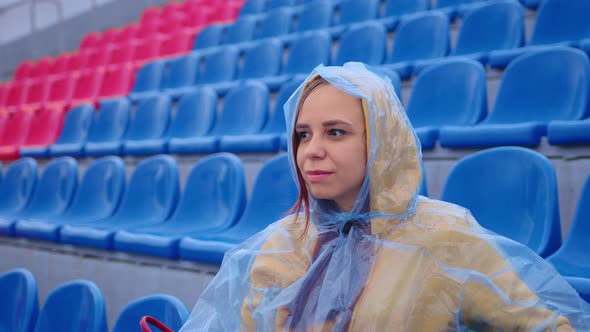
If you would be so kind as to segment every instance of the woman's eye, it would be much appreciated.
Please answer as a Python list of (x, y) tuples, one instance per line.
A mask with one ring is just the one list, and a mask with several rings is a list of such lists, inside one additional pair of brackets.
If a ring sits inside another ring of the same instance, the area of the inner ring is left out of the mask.
[(300, 139), (304, 139), (308, 137), (309, 137), (309, 133), (305, 131), (300, 131), (302, 132), (298, 132), (298, 136)]
[(338, 129), (331, 129), (328, 131), (329, 135), (334, 136), (341, 136), (345, 134), (346, 132), (344, 130)]

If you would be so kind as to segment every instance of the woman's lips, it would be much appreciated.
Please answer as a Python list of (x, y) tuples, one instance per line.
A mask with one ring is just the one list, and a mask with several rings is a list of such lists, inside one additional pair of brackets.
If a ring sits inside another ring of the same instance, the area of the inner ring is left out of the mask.
[(308, 171), (306, 172), (307, 176), (307, 180), (310, 182), (319, 182), (330, 176), (333, 172), (317, 170), (311, 170), (313, 171)]

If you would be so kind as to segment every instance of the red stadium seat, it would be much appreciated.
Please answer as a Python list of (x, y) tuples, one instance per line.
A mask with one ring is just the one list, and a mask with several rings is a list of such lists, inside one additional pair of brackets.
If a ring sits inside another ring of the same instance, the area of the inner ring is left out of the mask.
[(134, 59), (134, 55), (137, 43), (132, 43), (120, 45), (115, 45), (111, 46), (111, 51), (110, 58), (108, 62), (107, 66), (118, 66), (125, 65), (131, 63)]
[(52, 76), (50, 75), (55, 75), (60, 74), (66, 72), (70, 61), (73, 55), (72, 53), (63, 53), (54, 58), (54, 59), (49, 65), (47, 75)]
[(132, 87), (135, 73), (131, 66), (120, 66), (118, 67), (109, 67), (105, 72), (103, 77), (99, 94), (99, 98), (110, 98), (128, 95)]
[(48, 73), (49, 67), (52, 61), (52, 57), (42, 57), (35, 62), (31, 68), (28, 79), (42, 78), (45, 77)]
[(177, 33), (169, 36), (163, 41), (160, 50), (160, 57), (167, 57), (177, 55), (184, 54), (191, 50), (193, 41), (195, 35), (190, 31), (182, 30)]
[(82, 38), (82, 39), (80, 43), (79, 49), (80, 51), (97, 48), (96, 47), (100, 38), (100, 34), (97, 32), (92, 32), (87, 34)]
[(32, 113), (32, 116), (27, 134), (21, 147), (44, 147), (55, 143), (63, 125), (65, 112), (64, 110), (41, 109)]
[(32, 112), (15, 111), (6, 113), (4, 128), (0, 136), (0, 160), (15, 159), (19, 158), (18, 150), (24, 141), (28, 133), (32, 117)]
[(157, 35), (153, 36), (153, 37), (136, 42), (134, 52), (133, 63), (136, 69), (140, 67), (147, 62), (158, 57), (160, 53), (160, 50), (162, 42), (162, 38)]
[(3, 108), (5, 111), (10, 110), (14, 110), (23, 103), (26, 98), (28, 90), (29, 82), (20, 80), (22, 81), (14, 81), (7, 87)]
[(49, 78), (49, 88), (45, 104), (45, 108), (48, 108), (56, 110), (67, 109), (70, 104), (75, 82), (74, 74), (70, 73), (65, 73), (61, 75)]
[[(104, 67), (108, 65), (113, 52), (114, 47), (110, 47), (106, 48), (98, 48), (87, 51), (85, 55), (86, 59), (85, 68), (88, 69), (95, 69)], [(79, 68), (82, 70), (83, 68)]]
[(119, 45), (132, 42), (133, 40), (137, 38), (137, 33), (139, 29), (139, 25), (135, 23), (131, 23), (124, 27), (114, 40), (114, 44)]
[(87, 69), (80, 72), (80, 73), (75, 80), (74, 88), (70, 104), (70, 107), (74, 107), (81, 104), (85, 103), (89, 103), (95, 105), (95, 108), (98, 101), (98, 95), (100, 87), (102, 82), (102, 78), (104, 74), (102, 70)]
[(20, 106), (19, 109), (23, 111), (33, 111), (39, 109), (44, 103), (47, 97), (48, 92), (49, 82), (47, 78), (40, 78), (35, 80), (31, 80), (27, 83), (29, 84), (27, 95), (23, 102)]
[(16, 81), (21, 81), (29, 78), (30, 70), (31, 72), (31, 67), (33, 66), (33, 62), (31, 60), (27, 60), (20, 63), (15, 70), (13, 80)]

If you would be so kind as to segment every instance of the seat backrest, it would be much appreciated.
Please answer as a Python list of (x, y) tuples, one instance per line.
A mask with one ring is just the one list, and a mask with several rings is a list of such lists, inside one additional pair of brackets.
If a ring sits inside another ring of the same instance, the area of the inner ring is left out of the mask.
[(480, 225), (494, 232), (524, 244), (543, 257), (549, 255), (559, 247), (561, 240), (556, 174), (551, 162), (544, 156), (532, 150), (516, 147), (500, 147), (477, 152), (459, 161), (453, 168), (446, 181), (441, 198), (442, 200), (457, 204), (470, 210)]
[(25, 213), (27, 215), (45, 215), (45, 216), (58, 214), (64, 212), (69, 205), (76, 191), (78, 179), (78, 166), (76, 160), (71, 157), (67, 156), (53, 159), (46, 165), (40, 177), (30, 203), (27, 207)]
[(299, 32), (303, 32), (330, 27), (332, 24), (334, 13), (334, 5), (329, 1), (316, 1), (304, 5), (303, 9), (298, 16), (296, 31)]
[(225, 34), (221, 36), (220, 44), (233, 44), (242, 42), (249, 41), (253, 38), (256, 28), (256, 18), (249, 16), (240, 16), (237, 20), (230, 24), (225, 28)]
[(292, 42), (289, 48), (288, 55), (283, 71), (284, 74), (309, 74), (317, 65), (322, 64), (326, 65), (330, 63), (331, 49), (331, 38), (329, 33), (325, 31), (314, 31), (301, 36)]
[(397, 29), (394, 38), (391, 52), (389, 62), (393, 63), (397, 62), (436, 58), (445, 56), (449, 50), (449, 20), (447, 16), (439, 12), (428, 12), (413, 15), (402, 20)]
[(3, 310), (0, 310), (0, 330), (5, 331), (32, 332), (34, 328), (37, 318), (39, 309), (37, 290), (37, 284), (34, 277), (31, 272), (25, 269), (17, 268), (6, 272), (0, 275), (0, 306)]
[(133, 60), (138, 43), (136, 42), (126, 44), (118, 45), (109, 45), (108, 47), (112, 48), (110, 55), (108, 65), (117, 65), (121, 66), (125, 65)]
[(94, 118), (87, 140), (89, 142), (102, 142), (117, 141), (122, 138), (126, 130), (129, 121), (130, 103), (127, 98), (117, 98), (119, 99), (102, 100), (99, 104), (99, 109)]
[(142, 160), (137, 166), (132, 174), (119, 207), (115, 213), (119, 226), (128, 225), (138, 221), (145, 222), (163, 221), (169, 217), (175, 206), (179, 194), (178, 171), (175, 159), (169, 155), (157, 155)]
[(69, 101), (73, 93), (74, 89), (75, 79), (70, 73), (66, 73), (49, 79), (50, 80), (46, 100), (49, 102), (56, 102)]
[(125, 139), (130, 140), (138, 140), (160, 138), (164, 135), (169, 123), (171, 106), (171, 102), (169, 97), (165, 95), (158, 95), (156, 96), (144, 99), (139, 102), (132, 118), (125, 136)]
[[(585, 182), (576, 205), (576, 209), (570, 229), (565, 240), (555, 256), (566, 259), (571, 262), (586, 262), (588, 255), (588, 249), (590, 245), (588, 241), (588, 234), (590, 234), (590, 175)], [(587, 264), (578, 264), (579, 271), (559, 271), (568, 275), (577, 275), (581, 276), (586, 275), (590, 269)], [(550, 260), (554, 259), (553, 255)]]
[(103, 72), (92, 69), (87, 70), (82, 70), (78, 76), (75, 80), (74, 87), (72, 95), (72, 99), (77, 100), (93, 100), (97, 97), (102, 81), (103, 76)]
[(52, 62), (52, 58), (47, 56), (41, 58), (34, 62), (29, 73), (29, 79), (42, 78), (46, 77), (48, 72), (50, 63)]
[(23, 101), (24, 104), (31, 104), (43, 102), (46, 99), (49, 85), (49, 81), (45, 78), (38, 78), (30, 81), (26, 97)]
[(100, 34), (97, 32), (91, 32), (83, 36), (80, 42), (79, 47), (80, 50), (89, 49), (95, 48), (100, 38)]
[(255, 14), (263, 12), (265, 8), (265, 0), (246, 0), (242, 7), (240, 11), (240, 16), (251, 14)]
[(156, 318), (174, 331), (179, 331), (188, 316), (188, 311), (182, 302), (175, 297), (165, 294), (155, 294), (139, 298), (127, 304), (123, 309), (116, 321), (112, 331), (115, 332), (121, 332), (134, 331), (139, 329), (139, 323), (143, 316), (147, 315)]
[(0, 201), (0, 211), (3, 213), (17, 212), (22, 210), (28, 203), (37, 184), (37, 164), (35, 160), (29, 157), (25, 157), (18, 160), (11, 164), (7, 169), (2, 182), (0, 184), (0, 197), (3, 197)]
[(376, 0), (345, 0), (340, 3), (340, 13), (339, 17), (338, 24), (348, 24), (370, 20), (374, 19), (378, 16), (380, 4), (380, 1)]
[(165, 62), (163, 61), (154, 61), (146, 64), (137, 71), (134, 84), (131, 92), (137, 92), (154, 91), (159, 90), (161, 85)]
[(535, 22), (529, 43), (531, 45), (549, 44), (567, 41), (572, 41), (576, 42), (582, 39), (590, 38), (590, 20), (588, 20), (588, 14), (590, 11), (590, 2), (583, 0), (570, 0), (566, 1), (558, 0), (544, 0), (540, 5), (537, 11)]
[(235, 155), (228, 153), (216, 153), (201, 160), (192, 167), (186, 182), (184, 192), (180, 199), (175, 212), (169, 223), (174, 224), (191, 224), (191, 233), (200, 229), (224, 229), (234, 224), (242, 215), (246, 202), (246, 195), (244, 169), (242, 161)]
[(208, 134), (214, 126), (217, 107), (217, 94), (211, 88), (203, 87), (182, 96), (177, 105), (175, 115), (171, 123), (168, 136), (174, 138), (183, 138), (203, 136)]
[(266, 0), (266, 5), (267, 9), (273, 9), (283, 7), (289, 7), (296, 6), (299, 2), (299, 0)]
[(7, 113), (7, 117), (3, 132), (1, 133), (0, 140), (0, 146), (20, 146), (24, 141), (28, 134), (30, 125), (33, 117), (32, 112), (17, 111)]
[(83, 143), (86, 139), (90, 130), (95, 110), (93, 106), (89, 104), (82, 104), (68, 111), (65, 116), (64, 124), (57, 140), (55, 144)]
[(425, 11), (430, 9), (430, 0), (385, 0), (384, 11), (383, 17), (398, 16), (416, 13), (418, 12)]
[(352, 61), (363, 62), (370, 65), (379, 65), (383, 63), (386, 55), (386, 47), (387, 37), (385, 27), (380, 23), (372, 21), (357, 25), (344, 32), (341, 38), (336, 56), (334, 60), (334, 65), (341, 65), (347, 62)]
[(14, 72), (13, 81), (23, 81), (28, 78), (29, 78), (29, 74), (33, 65), (33, 61), (29, 60), (22, 61), (24, 62), (19, 63)]
[(63, 109), (54, 110), (43, 108), (33, 113), (33, 117), (26, 137), (23, 143), (23, 146), (48, 146), (54, 143), (62, 129), (64, 120), (65, 112)]
[(104, 300), (100, 290), (94, 283), (86, 280), (74, 280), (65, 283), (57, 287), (50, 292), (42, 308), (35, 328), (35, 332), (61, 331), (65, 332), (107, 332), (107, 324)]
[(293, 27), (293, 21), (294, 13), (292, 9), (287, 7), (282, 7), (267, 12), (266, 16), (262, 19), (257, 30), (254, 35), (254, 39), (260, 39), (280, 36), (288, 34), (292, 31)]
[[(408, 102), (407, 111), (408, 116), (414, 127), (453, 125), (474, 125), (486, 117), (487, 109), (486, 76), (484, 67), (478, 62), (470, 59), (459, 59), (444, 62), (424, 69), (417, 77)], [(449, 77), (456, 77), (453, 81)]]
[(281, 86), (276, 97), (274, 108), (269, 120), (263, 130), (263, 133), (281, 134), (286, 132), (286, 124), (283, 107), (286, 102), (299, 86), (303, 82), (300, 80), (292, 80), (284, 83)]
[[(588, 112), (587, 106), (590, 86), (590, 63), (586, 54), (582, 51), (567, 47), (559, 47), (525, 54), (510, 62), (503, 73), (493, 109), (485, 122), (490, 124), (503, 123), (514, 123), (534, 121), (546, 123), (551, 120), (574, 120), (584, 118)], [(555, 87), (555, 82), (559, 82), (559, 87)]]
[(114, 212), (117, 207), (125, 187), (125, 166), (122, 160), (116, 156), (108, 156), (97, 159), (90, 163), (86, 169), (70, 206), (64, 214), (64, 218), (70, 220), (74, 217), (82, 217), (94, 220), (99, 220), (108, 217)]
[(26, 99), (28, 90), (30, 83), (25, 80), (21, 81), (13, 81), (7, 88), (4, 104), (7, 106), (18, 106), (23, 103)]
[(100, 90), (99, 91), (99, 98), (109, 98), (126, 95), (129, 93), (132, 86), (134, 77), (131, 68), (127, 66), (122, 66), (118, 67), (112, 67), (107, 69), (104, 74)]
[(493, 50), (508, 49), (519, 47), (523, 45), (524, 41), (524, 11), (521, 5), (515, 0), (504, 0), (506, 1), (491, 2), (476, 8), (470, 11), (464, 15), (461, 27), (458, 36), (456, 45), (451, 54), (459, 55), (480, 52), (488, 52)]
[(236, 74), (238, 61), (239, 57), (239, 53), (237, 49), (233, 47), (226, 47), (205, 56), (203, 68), (198, 78), (198, 82), (203, 84), (220, 82), (233, 80)]
[(247, 81), (247, 82), (230, 90), (224, 98), (223, 107), (222, 111), (216, 122), (215, 126), (212, 131), (212, 135), (238, 135), (259, 133), (266, 123), (268, 115), (268, 108), (269, 92), (267, 86), (261, 82), (257, 81)]
[(283, 49), (282, 44), (279, 40), (274, 38), (272, 39), (267, 39), (259, 42), (255, 45), (244, 52), (243, 63), (237, 77), (241, 79), (248, 79), (264, 77), (277, 75), (281, 67)]
[(195, 84), (198, 76), (199, 68), (199, 58), (191, 54), (169, 60), (163, 73), (162, 84), (163, 89), (169, 89), (188, 86)]
[(282, 154), (267, 161), (263, 166), (256, 177), (252, 192), (243, 215), (235, 226), (231, 232), (243, 234), (246, 238), (260, 231), (273, 222), (285, 215), (295, 202), (298, 196), (298, 190), (290, 171), (288, 158), (286, 154)]
[(210, 24), (198, 33), (195, 38), (193, 46), (193, 50), (203, 49), (219, 45), (222, 35), (223, 35), (224, 25), (218, 24)]

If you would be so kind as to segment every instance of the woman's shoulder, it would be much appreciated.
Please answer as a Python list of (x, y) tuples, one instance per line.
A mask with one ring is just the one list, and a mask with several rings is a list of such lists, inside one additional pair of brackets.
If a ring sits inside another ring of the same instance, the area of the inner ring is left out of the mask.
[(414, 221), (419, 224), (440, 230), (446, 230), (450, 231), (459, 230), (482, 231), (481, 227), (474, 218), (471, 213), (467, 208), (448, 202), (422, 197), (414, 215)]

